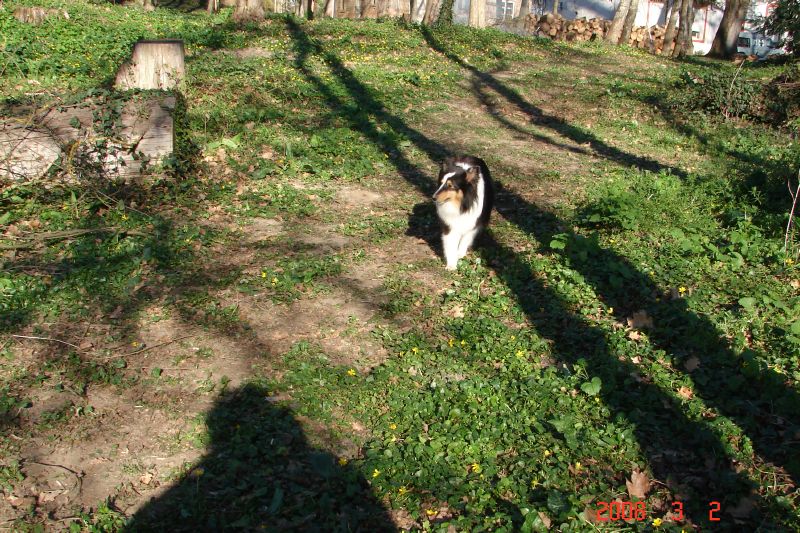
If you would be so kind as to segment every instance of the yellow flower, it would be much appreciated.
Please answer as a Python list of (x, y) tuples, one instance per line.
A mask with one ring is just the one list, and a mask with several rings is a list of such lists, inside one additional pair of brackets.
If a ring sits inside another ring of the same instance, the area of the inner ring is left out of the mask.
[(401, 486), (398, 490), (398, 495), (402, 496), (408, 492), (408, 490), (405, 486)]
[(785, 264), (790, 265), (794, 264), (794, 260), (791, 258), (786, 258), (785, 263)]
[(544, 457), (547, 457), (551, 455), (551, 452), (549, 450), (545, 449), (543, 453)]
[(428, 516), (432, 516), (436, 514), (437, 514), (436, 510), (431, 509), (427, 509), (426, 512), (426, 513)]
[(576, 462), (574, 467), (576, 471), (580, 471), (582, 467), (582, 466), (580, 462)]
[(687, 290), (687, 288), (683, 286), (682, 286), (678, 288), (678, 290), (679, 294), (683, 295)]
[(465, 346), (466, 345), (466, 341), (465, 340), (461, 340), (460, 343), (461, 346)]
[(663, 521), (661, 518), (655, 518), (652, 523), (654, 527), (659, 527), (662, 525)]
[(123, 214), (121, 218), (123, 219), (121, 220), (128, 220), (128, 218), (127, 214)]
[(471, 466), (471, 470), (476, 473), (480, 473), (481, 471), (481, 466), (477, 463), (473, 463)]
[(378, 469), (374, 469), (372, 476), (373, 478), (377, 478), (381, 473)]
[(531, 487), (533, 488), (537, 487), (540, 483), (539, 479), (538, 478), (534, 478), (531, 482)]
[(516, 356), (519, 357), (521, 357), (525, 355), (525, 352), (523, 350), (519, 350), (516, 352)]
[(516, 339), (515, 335), (511, 335), (510, 340), (513, 341)]
[(395, 430), (397, 429), (397, 425), (395, 423), (391, 423), (389, 426), (389, 427), (391, 430)]
[(356, 371), (353, 369), (349, 369), (347, 372), (348, 375), (350, 376), (354, 376), (356, 375)]
[(607, 312), (609, 313), (607, 314), (613, 314), (614, 310), (614, 308), (613, 307), (609, 307)]
[(139, 343), (135, 341), (134, 340), (131, 344), (132, 347), (138, 347), (139, 345)]
[(416, 354), (418, 353), (418, 349), (417, 347), (413, 347), (412, 350), (413, 353)]
[(273, 285), (276, 285), (278, 281), (278, 279), (274, 277), (273, 277), (271, 281), (272, 286)]
[(344, 466), (348, 464), (348, 460), (347, 459), (342, 457), (343, 458), (339, 458), (338, 462), (340, 466)]
[(261, 277), (264, 278), (268, 277), (267, 276), (266, 272), (262, 271), (261, 273)]
[(449, 347), (451, 347), (452, 348), (454, 344), (454, 340), (452, 339), (453, 338), (449, 339), (448, 343)]

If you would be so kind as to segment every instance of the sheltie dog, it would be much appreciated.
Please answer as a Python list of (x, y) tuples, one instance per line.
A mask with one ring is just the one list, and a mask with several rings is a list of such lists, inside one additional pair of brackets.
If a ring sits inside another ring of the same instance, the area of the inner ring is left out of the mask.
[(464, 257), (479, 232), (488, 225), (494, 200), (494, 189), (489, 169), (482, 159), (470, 156), (460, 156), (444, 160), (439, 173), (438, 182), (439, 186), (433, 196), (436, 206), (436, 211), (441, 224), (443, 252), (447, 270), (455, 270), (459, 259)]

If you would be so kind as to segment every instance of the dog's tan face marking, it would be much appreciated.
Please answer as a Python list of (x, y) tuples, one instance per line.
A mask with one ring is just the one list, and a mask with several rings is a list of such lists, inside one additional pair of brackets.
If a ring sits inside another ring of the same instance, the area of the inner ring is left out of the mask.
[(456, 205), (460, 205), (463, 199), (463, 191), (457, 188), (453, 182), (449, 180), (447, 180), (434, 197), (435, 201), (439, 204), (443, 204), (448, 202), (452, 202)]
[(438, 204), (444, 204), (448, 202), (452, 203), (456, 206), (460, 206), (463, 200), (463, 193), (461, 190), (453, 189), (444, 189), (436, 195), (435, 199)]

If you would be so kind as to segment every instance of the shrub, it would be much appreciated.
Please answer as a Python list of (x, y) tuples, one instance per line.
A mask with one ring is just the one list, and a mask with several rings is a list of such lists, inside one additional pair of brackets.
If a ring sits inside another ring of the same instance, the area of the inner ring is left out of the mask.
[(673, 107), (722, 115), (727, 118), (732, 117), (758, 116), (758, 111), (762, 104), (762, 86), (760, 82), (745, 79), (732, 72), (725, 72), (713, 71), (700, 74), (684, 72), (676, 88), (672, 103)]

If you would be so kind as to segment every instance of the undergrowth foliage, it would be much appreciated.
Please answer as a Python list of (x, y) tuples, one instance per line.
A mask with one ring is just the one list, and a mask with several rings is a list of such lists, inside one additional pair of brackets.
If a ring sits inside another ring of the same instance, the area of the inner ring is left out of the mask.
[[(401, 524), (417, 530), (522, 531), (587, 531), (600, 502), (631, 501), (633, 472), (652, 480), (643, 496), (646, 520), (610, 524), (630, 531), (681, 531), (690, 525), (675, 521), (673, 502), (680, 501), (693, 525), (710, 529), (709, 502), (720, 501), (727, 529), (798, 529), (798, 392), (800, 345), (797, 252), (782, 253), (787, 201), (782, 180), (800, 164), (798, 148), (781, 131), (745, 122), (762, 105), (752, 70), (718, 71), (715, 65), (658, 63), (653, 79), (643, 79), (626, 64), (641, 57), (589, 43), (576, 46), (460, 27), (424, 28), (399, 21), (298, 20), (281, 15), (242, 28), (228, 23), (229, 10), (214, 16), (158, 8), (152, 15), (120, 6), (67, 3), (72, 17), (29, 29), (0, 9), (1, 94), (9, 105), (25, 100), (34, 79), (44, 91), (88, 90), (107, 81), (133, 41), (141, 37), (185, 38), (189, 54), (179, 135), (191, 157), (173, 164), (175, 178), (146, 186), (8, 183), (0, 192), (0, 230), (4, 252), (0, 284), (0, 328), (4, 334), (79, 336), (85, 323), (101, 323), (114, 331), (102, 345), (129, 344), (152, 307), (239, 346), (252, 341), (253, 328), (236, 302), (250, 297), (279, 310), (328, 296), (360, 265), (386, 268), (373, 287), (353, 289), (358, 301), (374, 305), (377, 316), (364, 328), (387, 355), (378, 362), (343, 361), (314, 342), (300, 340), (283, 354), (260, 348), (244, 384), (234, 386), (214, 375), (196, 386), (212, 399), (191, 440), (202, 457), (169, 477), (170, 489), (130, 518), (109, 499), (71, 513), (73, 530), (271, 528), (378, 531)], [(142, 370), (112, 350), (90, 359), (87, 348), (51, 347), (33, 364), (21, 364), (22, 340), (0, 341), (0, 413), (4, 424), (25, 429), (24, 439), (63, 437), (95, 420), (88, 393), (99, 387), (144, 395), (168, 382), (167, 363)], [(450, 277), (433, 258), (398, 262), (393, 257), (415, 238), (434, 243), (438, 236), (426, 181), (440, 155), (455, 150), (484, 154), (499, 179), (499, 212), (483, 246)], [(32, 423), (24, 415), (43, 391), (71, 390), (75, 398)], [(338, 189), (375, 187), (382, 207), (344, 209)], [(0, 462), (0, 489), (8, 496), (27, 482), (18, 462)], [(345, 235), (348, 243), (335, 250), (301, 241), (324, 227)], [(12, 516), (22, 530), (52, 523), (37, 506)], [(35, 233), (96, 230), (14, 249)], [(477, 136), (464, 135), (464, 108), (480, 101)], [(248, 242), (252, 226), (267, 221), (282, 232)], [(553, 92), (568, 102), (563, 116), (543, 110)], [(20, 442), (2, 437), (3, 458), (20, 456)], [(677, 88), (677, 106), (662, 96), (664, 86)], [(536, 165), (520, 163), (530, 152), (542, 151)], [(573, 111), (587, 105), (596, 107), (589, 118)], [(203, 348), (191, 364), (215, 357)], [(227, 260), (251, 254), (247, 264)]]

